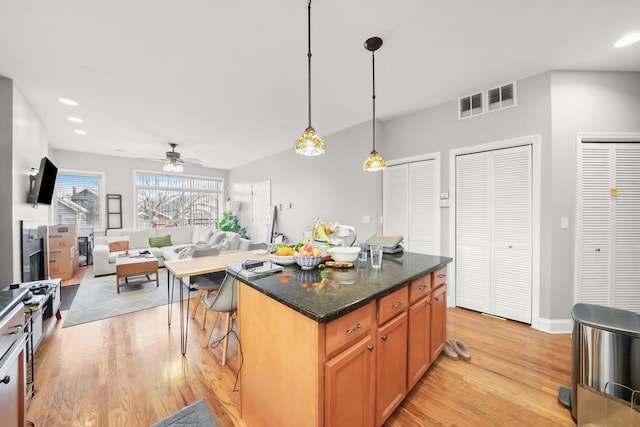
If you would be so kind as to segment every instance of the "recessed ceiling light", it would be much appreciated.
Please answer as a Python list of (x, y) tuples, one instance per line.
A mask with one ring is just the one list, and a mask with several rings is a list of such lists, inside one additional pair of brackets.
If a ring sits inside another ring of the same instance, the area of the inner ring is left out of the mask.
[(70, 99), (64, 98), (59, 98), (58, 101), (63, 104), (71, 106), (78, 106), (79, 104), (75, 101)]
[(83, 119), (76, 117), (68, 117), (68, 120), (72, 122), (79, 123), (83, 123), (84, 121)]
[(631, 33), (624, 36), (620, 39), (614, 44), (614, 47), (624, 47), (640, 41), (640, 33), (635, 32), (637, 33)]
[(86, 135), (87, 133), (86, 131), (82, 130), (74, 130), (75, 133), (82, 135)]

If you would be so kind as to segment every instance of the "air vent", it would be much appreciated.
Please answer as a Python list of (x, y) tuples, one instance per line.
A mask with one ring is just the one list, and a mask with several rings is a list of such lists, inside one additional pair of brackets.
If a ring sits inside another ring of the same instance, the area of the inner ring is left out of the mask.
[(460, 98), (459, 99), (459, 119), (467, 118), (484, 113), (483, 104), (483, 93), (481, 92), (475, 94)]
[(487, 111), (491, 112), (510, 107), (516, 105), (515, 87), (515, 83), (507, 84), (487, 90), (487, 101), (488, 99)]

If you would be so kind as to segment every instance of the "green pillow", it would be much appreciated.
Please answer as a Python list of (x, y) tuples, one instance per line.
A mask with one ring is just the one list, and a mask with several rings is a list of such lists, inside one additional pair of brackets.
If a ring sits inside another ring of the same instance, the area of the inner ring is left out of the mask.
[(159, 237), (153, 237), (149, 238), (149, 243), (151, 247), (158, 247), (171, 246), (172, 244), (170, 235), (165, 235), (167, 236)]

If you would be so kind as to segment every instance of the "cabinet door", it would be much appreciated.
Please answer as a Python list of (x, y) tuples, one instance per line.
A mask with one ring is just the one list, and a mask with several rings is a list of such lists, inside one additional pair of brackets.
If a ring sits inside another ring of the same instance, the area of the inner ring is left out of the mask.
[(424, 374), (427, 370), (431, 361), (430, 339), (431, 307), (430, 295), (415, 303), (409, 308), (408, 341), (408, 374), (407, 378), (408, 382), (408, 389), (412, 388)]
[(435, 360), (444, 348), (446, 339), (446, 284), (444, 284), (433, 291), (432, 295), (431, 316), (431, 332), (430, 336), (431, 344), (431, 361)]
[(373, 425), (374, 379), (375, 355), (372, 336), (368, 335), (364, 338), (326, 362), (325, 367), (325, 426), (330, 427), (355, 426), (369, 426)]
[(381, 425), (391, 414), (403, 399), (406, 394), (407, 384), (407, 312), (405, 311), (383, 325), (377, 329), (378, 335), (376, 339), (377, 344), (376, 383), (376, 425)]

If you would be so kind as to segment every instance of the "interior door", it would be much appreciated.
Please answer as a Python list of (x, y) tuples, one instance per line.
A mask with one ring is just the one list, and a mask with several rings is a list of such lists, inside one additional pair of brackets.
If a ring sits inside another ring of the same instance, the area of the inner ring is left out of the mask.
[(403, 236), (404, 249), (412, 252), (436, 255), (440, 254), (440, 239), (439, 177), (439, 168), (437, 159), (430, 159), (399, 164), (387, 167), (383, 173), (383, 232), (387, 235), (399, 235)]
[(515, 147), (462, 155), (456, 157), (456, 305), (467, 308), (531, 324), (532, 312), (532, 145)]
[(252, 184), (251, 193), (252, 197), (251, 238), (254, 243), (265, 242), (265, 237), (267, 233), (267, 229), (269, 217), (270, 198), (270, 181), (266, 181), (264, 182)]
[(579, 192), (580, 214), (579, 230), (578, 301), (615, 307), (640, 313), (640, 290), (637, 279), (640, 274), (640, 143), (581, 143), (581, 150), (579, 174), (580, 184)]

